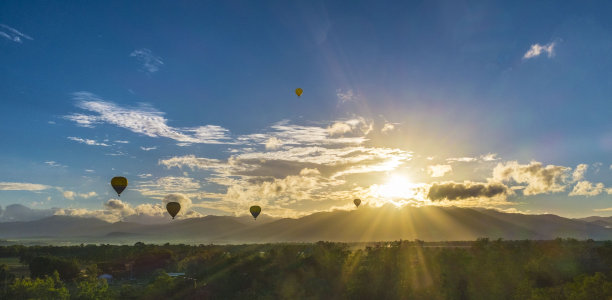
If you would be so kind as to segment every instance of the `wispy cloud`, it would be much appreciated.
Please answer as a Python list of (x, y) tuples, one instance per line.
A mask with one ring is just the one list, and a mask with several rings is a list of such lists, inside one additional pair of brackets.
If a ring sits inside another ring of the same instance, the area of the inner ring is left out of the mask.
[(133, 132), (145, 135), (151, 137), (163, 137), (172, 139), (179, 142), (188, 144), (195, 143), (211, 144), (230, 143), (227, 129), (214, 125), (207, 125), (198, 127), (180, 128), (171, 127), (167, 124), (168, 120), (163, 117), (164, 113), (144, 104), (139, 107), (133, 108), (121, 107), (111, 102), (109, 102), (89, 92), (78, 92), (73, 94), (79, 108), (96, 113), (96, 115), (76, 114), (65, 116), (66, 119), (76, 122), (79, 126), (91, 128), (98, 124), (106, 123), (127, 129)]
[(385, 123), (382, 129), (381, 128), (381, 133), (386, 134), (394, 130), (395, 129), (395, 125), (392, 123)]
[(37, 191), (44, 190), (52, 188), (51, 186), (40, 184), (27, 183), (17, 182), (0, 182), (0, 190), (4, 190), (5, 191), (9, 190), (16, 191)]
[(142, 63), (143, 69), (149, 73), (153, 73), (157, 72), (164, 63), (161, 57), (157, 56), (149, 49), (145, 48), (141, 48), (133, 51), (129, 56), (134, 57), (141, 63)]
[(86, 139), (75, 137), (66, 137), (70, 140), (78, 142), (84, 144), (92, 146), (100, 146), (107, 147), (111, 145), (104, 143), (96, 141), (97, 140)]
[(0, 32), (0, 36), (5, 38), (14, 42), (21, 43), (23, 42), (23, 39), (32, 40), (34, 39), (31, 37), (21, 32), (16, 29), (9, 26), (8, 25), (0, 24), (0, 28), (3, 28)]
[(336, 91), (336, 95), (337, 97), (339, 102), (342, 103), (353, 101), (356, 99), (356, 95), (354, 93), (352, 89), (349, 89), (344, 91), (341, 89), (337, 89)]
[(51, 167), (65, 167), (67, 166), (57, 163), (59, 162), (53, 161), (45, 161), (44, 163)]
[(144, 151), (148, 151), (155, 150), (158, 148), (155, 146), (149, 147), (145, 147), (141, 146), (140, 149)]
[(554, 49), (556, 45), (555, 41), (545, 45), (541, 45), (537, 43), (532, 45), (531, 46), (529, 50), (524, 54), (523, 59), (528, 59), (540, 56), (542, 54), (546, 53), (549, 58), (553, 57), (554, 55)]
[(490, 153), (482, 155), (475, 157), (460, 157), (448, 158), (445, 160), (449, 163), (460, 162), (488, 162), (495, 161), (499, 159), (496, 153)]
[(452, 172), (452, 166), (450, 165), (432, 165), (427, 167), (427, 170), (428, 174), (432, 177), (441, 177), (451, 172)]

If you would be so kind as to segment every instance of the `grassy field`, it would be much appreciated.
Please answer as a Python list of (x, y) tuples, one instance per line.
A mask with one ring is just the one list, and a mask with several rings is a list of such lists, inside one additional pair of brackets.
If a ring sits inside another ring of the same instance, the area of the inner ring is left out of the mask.
[(23, 264), (19, 262), (19, 258), (17, 257), (2, 257), (4, 258), (0, 258), (0, 265), (4, 264), (8, 266), (9, 267), (9, 271), (14, 274), (18, 277), (29, 277), (30, 274), (28, 266)]

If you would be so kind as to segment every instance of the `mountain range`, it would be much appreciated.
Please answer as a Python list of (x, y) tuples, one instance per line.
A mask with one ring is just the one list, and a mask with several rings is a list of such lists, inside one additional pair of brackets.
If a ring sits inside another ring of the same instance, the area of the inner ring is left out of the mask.
[(472, 240), (483, 237), (494, 239), (500, 238), (512, 240), (525, 239), (553, 239), (558, 237), (584, 239), (607, 240), (612, 239), (612, 217), (591, 217), (580, 219), (570, 219), (551, 214), (533, 215), (500, 212), (496, 210), (452, 207), (408, 207), (398, 208), (390, 205), (376, 208), (365, 206), (349, 211), (340, 210), (316, 213), (295, 219), (289, 218), (277, 219), (262, 215), (257, 221), (247, 217), (219, 216), (210, 216), (173, 221), (166, 224), (143, 224), (128, 222), (109, 223), (98, 219), (56, 215), (33, 221), (0, 223), (0, 240), (44, 240), (48, 242), (131, 243), (138, 241), (156, 243), (175, 242), (190, 243), (246, 243), (331, 241), (346, 242), (365, 242), (402, 239), (407, 240), (418, 239), (428, 241)]

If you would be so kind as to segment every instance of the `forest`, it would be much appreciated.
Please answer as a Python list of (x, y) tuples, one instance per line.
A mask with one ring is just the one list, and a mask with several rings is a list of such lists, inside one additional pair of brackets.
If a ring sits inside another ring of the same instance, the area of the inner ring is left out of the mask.
[(483, 238), (469, 242), (444, 242), (430, 243), (417, 240), (353, 244), (322, 242), (313, 243), (224, 245), (146, 244), (139, 242), (133, 245), (28, 246), (18, 245), (0, 247), (0, 299), (609, 299), (612, 295), (612, 241), (600, 242), (591, 240), (559, 239), (547, 241), (524, 240), (520, 241), (491, 240)]

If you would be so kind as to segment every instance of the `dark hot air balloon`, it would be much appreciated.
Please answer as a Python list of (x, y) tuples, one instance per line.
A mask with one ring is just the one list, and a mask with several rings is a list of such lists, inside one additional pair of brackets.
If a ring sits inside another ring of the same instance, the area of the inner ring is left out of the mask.
[(261, 207), (259, 206), (251, 206), (250, 208), (250, 212), (254, 218), (255, 219), (256, 219), (258, 215), (259, 215), (261, 211)]
[(359, 207), (361, 203), (361, 200), (359, 199), (354, 199), (354, 201), (353, 201), (356, 207)]
[(128, 184), (128, 182), (126, 178), (124, 177), (113, 177), (111, 180), (111, 185), (113, 188), (117, 193), (118, 197), (119, 197), (121, 193), (125, 190)]
[(176, 215), (177, 215), (181, 208), (181, 205), (177, 202), (168, 202), (166, 206), (168, 212), (172, 217), (172, 219), (174, 219)]

